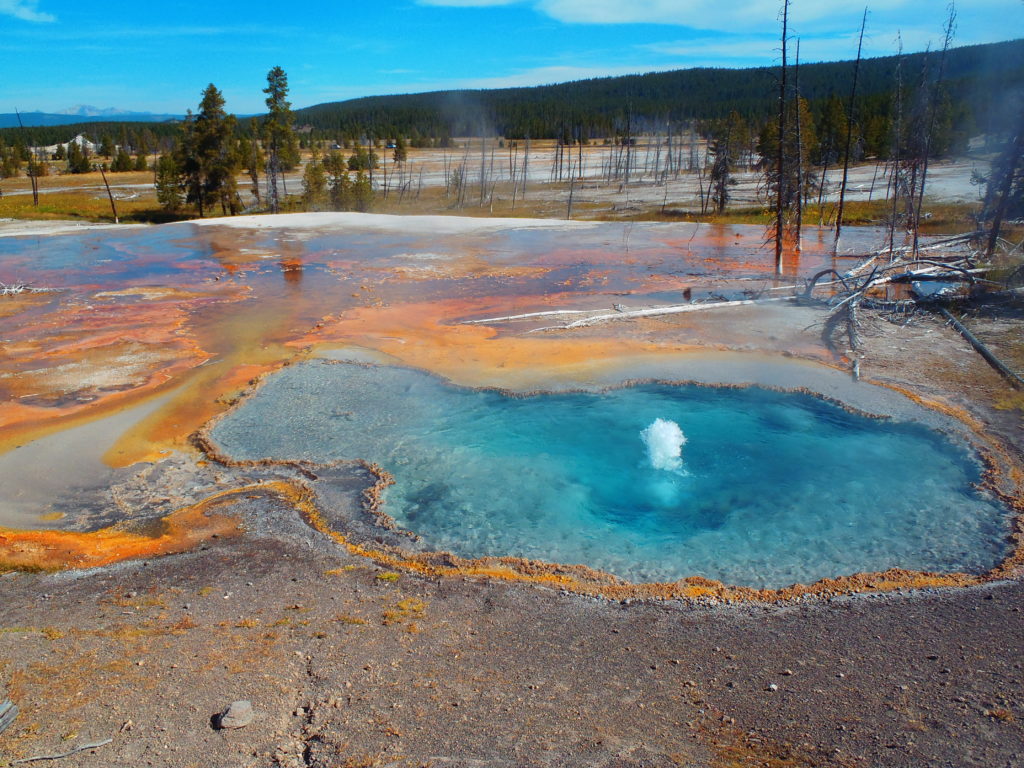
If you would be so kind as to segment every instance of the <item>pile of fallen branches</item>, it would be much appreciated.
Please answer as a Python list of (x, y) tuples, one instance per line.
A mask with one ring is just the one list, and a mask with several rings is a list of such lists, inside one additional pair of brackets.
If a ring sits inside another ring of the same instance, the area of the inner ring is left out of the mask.
[[(850, 304), (856, 305), (869, 302), (871, 306), (883, 306), (894, 301), (878, 297), (879, 289), (890, 284), (910, 284), (931, 281), (962, 283), (972, 286), (981, 283), (1001, 287), (983, 278), (988, 268), (979, 266), (982, 253), (973, 246), (977, 241), (974, 232), (934, 241), (915, 250), (910, 247), (883, 249), (870, 254), (855, 266), (844, 273), (831, 269), (822, 270), (808, 280), (801, 297), (805, 301), (823, 300), (831, 306), (832, 312), (837, 312)], [(823, 299), (818, 298), (818, 289), (827, 289), (828, 295)]]
[(38, 288), (26, 283), (17, 283), (7, 284), (0, 281), (0, 296), (9, 296), (18, 295), (24, 293), (44, 293), (56, 290), (51, 288)]
[[(826, 327), (831, 334), (841, 322), (845, 322), (855, 378), (858, 374), (857, 353), (860, 347), (858, 309), (862, 306), (886, 311), (905, 320), (920, 308), (940, 313), (998, 370), (1016, 386), (1022, 381), (954, 319), (942, 305), (947, 298), (967, 299), (976, 288), (985, 288), (987, 295), (1022, 293), (1016, 285), (1017, 271), (1004, 283), (987, 279), (991, 266), (984, 263), (985, 257), (977, 233), (969, 233), (933, 241), (917, 248), (887, 248), (868, 255), (854, 267), (842, 273), (830, 268), (822, 270), (809, 279), (798, 299), (803, 302), (822, 302), (830, 308)], [(910, 284), (910, 289), (902, 298), (887, 298), (880, 289), (893, 284)], [(922, 284), (936, 281), (943, 283), (943, 288), (937, 291), (926, 290)]]

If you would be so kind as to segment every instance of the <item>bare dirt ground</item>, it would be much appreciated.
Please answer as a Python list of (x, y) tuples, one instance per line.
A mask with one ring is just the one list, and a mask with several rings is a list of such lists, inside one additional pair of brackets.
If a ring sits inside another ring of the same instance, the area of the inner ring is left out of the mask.
[[(1019, 578), (967, 588), (913, 590), (789, 601), (767, 605), (593, 599), (541, 586), (471, 578), (431, 578), (386, 569), (345, 551), (307, 526), (291, 507), (258, 490), (230, 505), (248, 530), (241, 536), (217, 537), (193, 552), (84, 572), (0, 576), (0, 679), (23, 714), (0, 739), (0, 764), (109, 739), (113, 741), (54, 764), (81, 766), (715, 766), (1016, 766), (1024, 763), (1024, 634), (1021, 630), (1024, 584)], [(928, 315), (901, 326), (871, 314), (864, 320), (862, 374), (965, 408), (1002, 439), (1019, 460), (1024, 454), (1021, 409), (1002, 406), (1008, 387), (955, 333)], [(255, 721), (240, 730), (215, 730), (211, 718), (239, 698), (253, 701)], [(195, 465), (174, 483), (209, 482), (217, 466)], [(806, 327), (819, 322), (818, 309), (796, 309), (791, 322)], [(335, 502), (358, 509), (360, 480), (353, 475), (349, 496)], [(977, 332), (997, 331), (1003, 318), (975, 318)]]

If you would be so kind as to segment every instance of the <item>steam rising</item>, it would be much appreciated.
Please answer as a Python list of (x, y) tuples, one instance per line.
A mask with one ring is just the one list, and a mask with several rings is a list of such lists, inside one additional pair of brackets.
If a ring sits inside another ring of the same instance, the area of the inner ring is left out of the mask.
[(671, 471), (677, 471), (682, 468), (681, 449), (686, 442), (686, 438), (678, 424), (673, 421), (658, 418), (645, 429), (641, 431), (640, 435), (646, 446), (650, 465), (655, 469)]

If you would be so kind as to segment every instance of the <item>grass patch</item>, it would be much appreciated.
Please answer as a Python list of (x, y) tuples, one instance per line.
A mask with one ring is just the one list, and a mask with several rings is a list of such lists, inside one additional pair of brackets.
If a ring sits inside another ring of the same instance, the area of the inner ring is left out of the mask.
[(40, 634), (51, 640), (61, 639), (66, 636), (64, 632), (54, 627), (14, 626), (16, 627), (0, 627), (0, 634)]
[[(417, 619), (423, 619), (428, 604), (424, 601), (416, 598), (405, 598), (397, 603), (391, 608), (385, 611), (381, 622), (386, 626), (398, 623), (403, 623), (408, 620)], [(409, 626), (416, 626), (414, 623)]]
[(10, 562), (11, 561), (0, 560), (0, 575), (7, 573), (17, 572), (26, 573), (52, 573), (63, 569), (55, 566), (44, 566), (33, 564), (25, 564)]

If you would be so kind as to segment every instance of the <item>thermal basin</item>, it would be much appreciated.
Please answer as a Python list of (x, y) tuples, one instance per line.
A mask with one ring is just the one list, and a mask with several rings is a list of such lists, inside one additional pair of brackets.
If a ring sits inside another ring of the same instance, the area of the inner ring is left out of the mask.
[(964, 442), (914, 421), (872, 417), (813, 395), (762, 388), (643, 383), (597, 391), (520, 394), (455, 386), (434, 375), (402, 367), (311, 361), (283, 369), (214, 426), (210, 436), (219, 449), (237, 460), (308, 460), (320, 463), (361, 459), (379, 464), (396, 479), (386, 493), (384, 509), (399, 525), (420, 535), (424, 547), (469, 557), (512, 556), (566, 564), (582, 564), (637, 582), (670, 581), (702, 575), (734, 585), (769, 588), (897, 567), (925, 571), (982, 573), (1007, 556), (1008, 511), (978, 487), (982, 467)]

